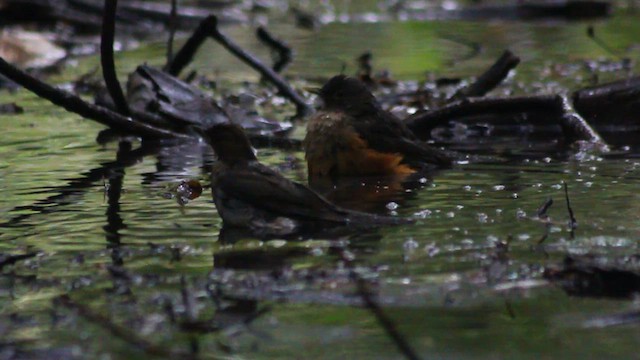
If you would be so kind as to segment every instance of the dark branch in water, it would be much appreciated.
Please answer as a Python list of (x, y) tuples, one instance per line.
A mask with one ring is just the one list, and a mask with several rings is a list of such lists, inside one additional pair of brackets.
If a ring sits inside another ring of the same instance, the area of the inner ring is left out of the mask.
[(259, 59), (247, 52), (225, 35), (220, 32), (218, 28), (218, 21), (216, 17), (212, 15), (202, 21), (194, 33), (188, 40), (183, 47), (176, 55), (172, 63), (166, 67), (168, 73), (175, 76), (190, 62), (198, 48), (208, 36), (212, 38), (234, 55), (261, 74), (263, 78), (274, 84), (281, 94), (293, 102), (296, 106), (298, 116), (303, 116), (312, 112), (312, 108), (305, 102), (304, 98), (291, 88), (285, 80), (273, 70), (263, 64)]
[(177, 77), (188, 64), (191, 63), (195, 54), (199, 48), (206, 39), (208, 30), (207, 28), (208, 24), (206, 23), (207, 19), (204, 19), (200, 24), (188, 40), (169, 62), (168, 61), (163, 70), (169, 74)]
[(485, 115), (491, 115), (496, 116), (508, 114), (544, 114), (546, 118), (552, 118), (557, 120), (565, 136), (566, 141), (570, 143), (577, 141), (585, 141), (606, 146), (604, 142), (593, 128), (580, 116), (574, 111), (566, 98), (559, 95), (542, 95), (540, 96), (530, 96), (506, 98), (471, 98), (462, 100), (432, 111), (421, 112), (408, 117), (405, 121), (408, 127), (419, 137), (423, 139), (429, 138), (432, 130), (437, 127), (447, 125), (450, 121), (468, 117), (475, 117)]
[(129, 109), (123, 92), (117, 77), (115, 69), (113, 48), (114, 44), (115, 23), (115, 19), (117, 4), (117, 0), (105, 0), (101, 37), (101, 56), (100, 56), (103, 75), (107, 89), (113, 101), (118, 112), (123, 115), (129, 115)]
[(574, 215), (570, 202), (570, 200), (568, 192), (568, 187), (567, 183), (563, 181), (563, 183), (567, 208), (569, 216), (569, 225), (571, 233), (571, 237), (573, 238), (574, 231), (577, 227), (577, 222), (574, 216)]
[(431, 130), (439, 126), (445, 125), (450, 121), (460, 118), (492, 114), (498, 115), (523, 113), (538, 114), (543, 113), (552, 116), (561, 116), (563, 111), (563, 104), (561, 96), (551, 95), (543, 95), (541, 96), (530, 96), (506, 98), (474, 98), (466, 99), (449, 104), (436, 110), (417, 113), (409, 117), (405, 120), (408, 127), (421, 138), (428, 138)]
[(353, 261), (350, 255), (346, 253), (345, 248), (340, 251), (341, 258), (349, 269), (350, 277), (356, 282), (358, 294), (360, 295), (366, 308), (374, 315), (382, 327), (391, 338), (405, 358), (413, 360), (421, 359), (416, 352), (397, 329), (394, 323), (384, 312), (380, 306), (375, 300), (369, 288), (367, 281), (360, 276), (355, 270), (353, 266)]
[(192, 355), (188, 353), (174, 351), (160, 347), (140, 337), (134, 332), (125, 327), (115, 324), (112, 320), (105, 316), (94, 311), (87, 306), (74, 301), (67, 295), (61, 295), (53, 300), (55, 304), (76, 312), (81, 317), (93, 324), (101, 327), (105, 329), (112, 335), (138, 349), (148, 355), (156, 356), (165, 358), (180, 359), (193, 359)]
[(65, 91), (57, 89), (52, 86), (37, 79), (13, 66), (0, 57), (0, 73), (21, 86), (56, 105), (60, 106), (71, 112), (75, 113), (83, 117), (88, 118), (119, 131), (137, 136), (155, 138), (187, 137), (185, 135), (163, 129), (137, 121), (100, 106), (87, 103), (77, 96)]
[[(637, 126), (637, 110), (640, 105), (640, 77), (636, 76), (593, 87), (584, 88), (573, 93), (572, 98), (575, 109), (583, 116), (595, 127), (604, 126)], [(610, 122), (613, 119), (617, 119), (615, 123)]]
[(288, 64), (292, 61), (293, 53), (292, 49), (285, 43), (281, 40), (274, 37), (263, 26), (259, 26), (256, 31), (257, 38), (263, 43), (272, 49), (276, 51), (278, 55), (278, 59), (274, 63), (272, 67), (273, 71), (277, 73), (281, 73)]
[(506, 50), (502, 55), (492, 66), (476, 79), (476, 81), (468, 86), (455, 93), (450, 100), (458, 100), (470, 97), (480, 97), (492, 90), (504, 80), (508, 74), (510, 70), (514, 69), (520, 62), (520, 58), (516, 56), (510, 51)]

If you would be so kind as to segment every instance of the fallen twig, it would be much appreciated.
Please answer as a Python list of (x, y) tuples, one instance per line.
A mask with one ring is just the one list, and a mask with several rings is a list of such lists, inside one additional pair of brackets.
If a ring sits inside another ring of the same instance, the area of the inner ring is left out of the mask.
[(293, 102), (296, 106), (298, 116), (303, 116), (312, 112), (312, 109), (298, 93), (290, 87), (288, 83), (274, 71), (265, 65), (254, 56), (244, 50), (229, 38), (220, 32), (218, 28), (218, 21), (216, 16), (212, 15), (202, 21), (194, 33), (176, 55), (172, 63), (167, 65), (166, 70), (169, 74), (176, 76), (191, 60), (193, 56), (206, 37), (210, 36), (234, 55), (250, 66), (261, 74), (263, 78), (274, 84), (281, 94)]
[(511, 70), (519, 64), (520, 58), (516, 56), (510, 51), (506, 50), (502, 55), (492, 66), (476, 79), (476, 81), (468, 86), (459, 90), (452, 96), (450, 100), (458, 100), (469, 97), (481, 97), (493, 89), (503, 81)]
[(417, 113), (407, 118), (405, 121), (408, 127), (418, 136), (424, 139), (430, 137), (431, 130), (439, 126), (445, 125), (450, 121), (461, 118), (492, 114), (496, 115), (526, 113), (534, 114), (544, 113), (550, 116), (561, 116), (563, 112), (563, 101), (560, 96), (552, 95), (543, 95), (539, 96), (529, 96), (506, 98), (472, 98), (466, 99), (449, 104), (436, 110)]
[(541, 95), (539, 96), (532, 96), (505, 98), (469, 98), (445, 106), (435, 110), (414, 114), (405, 120), (408, 127), (419, 137), (423, 139), (428, 139), (432, 130), (436, 127), (446, 125), (450, 121), (457, 120), (468, 117), (476, 117), (486, 115), (492, 115), (496, 116), (508, 114), (545, 114), (545, 119), (556, 119), (564, 134), (567, 142), (584, 141), (602, 145), (606, 151), (606, 144), (594, 129), (581, 117), (575, 112), (566, 98), (559, 95)]
[(104, 7), (102, 24), (101, 41), (100, 47), (101, 51), (100, 57), (103, 75), (107, 89), (113, 101), (118, 112), (123, 115), (129, 115), (129, 108), (115, 71), (114, 56), (113, 50), (115, 31), (115, 17), (117, 5), (117, 0), (105, 0)]

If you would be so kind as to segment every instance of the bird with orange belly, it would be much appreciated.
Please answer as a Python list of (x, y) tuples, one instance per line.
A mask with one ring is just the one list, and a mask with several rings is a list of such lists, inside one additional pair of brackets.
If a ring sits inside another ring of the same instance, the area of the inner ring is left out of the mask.
[(373, 95), (362, 81), (343, 75), (338, 75), (330, 79), (319, 91), (319, 96), (323, 103), (321, 110), (312, 117), (307, 126), (307, 132), (304, 142), (310, 180), (328, 178), (333, 179), (344, 176), (407, 175), (429, 167), (450, 167), (453, 159), (444, 152), (420, 141), (396, 116), (382, 109)]
[(349, 210), (336, 206), (306, 186), (292, 181), (259, 162), (255, 155), (248, 139), (241, 127), (233, 124), (220, 124), (200, 131), (205, 139), (212, 147), (218, 158), (218, 163), (214, 165), (211, 176), (211, 185), (214, 201), (225, 226), (247, 228), (260, 235), (268, 236), (272, 235), (283, 236), (303, 231), (334, 226), (366, 227), (410, 223), (412, 219), (376, 215)]

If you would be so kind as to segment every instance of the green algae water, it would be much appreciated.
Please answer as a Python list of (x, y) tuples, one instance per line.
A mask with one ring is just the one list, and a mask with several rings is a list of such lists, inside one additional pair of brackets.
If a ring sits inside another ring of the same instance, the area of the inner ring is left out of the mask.
[[(351, 279), (353, 271), (368, 281), (377, 301), (409, 344), (424, 358), (635, 358), (639, 323), (611, 326), (598, 319), (635, 310), (634, 301), (573, 297), (543, 279), (544, 267), (559, 264), (566, 255), (594, 254), (615, 258), (638, 254), (640, 161), (634, 147), (615, 147), (613, 157), (571, 151), (547, 151), (521, 140), (492, 144), (501, 157), (480, 162), (464, 161), (450, 169), (425, 175), (418, 186), (407, 190), (389, 185), (350, 191), (341, 200), (345, 205), (385, 214), (418, 217), (417, 224), (294, 241), (261, 241), (245, 234), (225, 234), (209, 192), (181, 207), (171, 196), (170, 188), (189, 178), (209, 183), (202, 164), (211, 163), (211, 151), (198, 141), (157, 147), (137, 142), (97, 144), (96, 137), (103, 128), (22, 91), (2, 93), (2, 102), (15, 102), (26, 109), (22, 115), (2, 115), (0, 145), (0, 252), (7, 254), (37, 253), (34, 257), (4, 267), (0, 276), (0, 357), (5, 358), (102, 358), (179, 357), (257, 359), (403, 358), (363, 301)], [(523, 59), (504, 93), (568, 91), (590, 84), (587, 60), (617, 61), (584, 35), (589, 22), (433, 22), (331, 23), (314, 32), (296, 29), (286, 22), (269, 28), (293, 47), (297, 56), (286, 73), (293, 78), (326, 78), (341, 71), (355, 72), (354, 58), (365, 51), (372, 51), (375, 69), (387, 69), (399, 80), (426, 81), (434, 76), (467, 77), (481, 73), (507, 47)], [(231, 86), (260, 78), (213, 43), (206, 43), (191, 68)], [(620, 11), (608, 19), (595, 22), (598, 35), (617, 51), (634, 60), (640, 53), (634, 40), (640, 29), (636, 15)], [(306, 182), (304, 153), (261, 149), (258, 157), (296, 181)], [(116, 61), (122, 79), (139, 64), (162, 65), (165, 45), (157, 42), (118, 54)], [(251, 27), (233, 26), (222, 30), (265, 60), (270, 54), (254, 39)], [(67, 82), (95, 67), (100, 61), (93, 56), (69, 65), (54, 81)], [(578, 223), (573, 234), (569, 231), (564, 182)], [(537, 209), (551, 197), (550, 222), (537, 220)], [(598, 71), (601, 81), (627, 76), (631, 70)], [(347, 269), (337, 249), (346, 246), (354, 258), (353, 270)], [(470, 43), (479, 44), (482, 50), (470, 58)], [(291, 107), (283, 106), (279, 118), (290, 116)], [(499, 244), (509, 241), (507, 253), (500, 253)], [(510, 159), (510, 147), (523, 151)], [(293, 135), (303, 134), (303, 125)]]

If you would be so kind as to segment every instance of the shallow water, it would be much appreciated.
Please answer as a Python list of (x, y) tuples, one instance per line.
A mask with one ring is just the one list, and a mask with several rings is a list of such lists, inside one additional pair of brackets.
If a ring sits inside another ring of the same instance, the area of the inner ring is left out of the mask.
[[(351, 189), (343, 204), (375, 212), (420, 217), (417, 224), (337, 237), (325, 236), (304, 241), (262, 241), (241, 235), (235, 244), (221, 241), (218, 236), (222, 225), (208, 192), (183, 207), (167, 196), (170, 187), (190, 178), (209, 183), (201, 165), (212, 154), (198, 142), (148, 151), (116, 144), (97, 145), (94, 138), (102, 128), (20, 91), (14, 94), (3, 93), (3, 102), (17, 102), (27, 110), (23, 115), (3, 116), (0, 143), (0, 252), (17, 254), (40, 250), (39, 256), (5, 268), (0, 279), (0, 329), (8, 357), (131, 358), (151, 353), (139, 341), (123, 341), (101, 320), (73, 312), (51, 300), (63, 294), (163, 349), (160, 354), (171, 358), (169, 351), (198, 351), (201, 357), (268, 358), (402, 358), (371, 312), (359, 306), (362, 302), (336, 252), (336, 241), (348, 243), (360, 275), (373, 281), (380, 303), (409, 343), (426, 358), (634, 357), (638, 340), (637, 324), (615, 327), (593, 327), (593, 319), (635, 309), (634, 302), (572, 297), (542, 279), (543, 267), (559, 263), (566, 254), (596, 253), (612, 257), (637, 254), (639, 161), (632, 150), (614, 149), (623, 155), (605, 157), (550, 148), (549, 154), (536, 147), (527, 160), (501, 152), (501, 158), (460, 163), (452, 169), (427, 175), (416, 190), (397, 187), (377, 192)], [(591, 78), (582, 61), (608, 56), (583, 34), (587, 23), (457, 22), (390, 22), (375, 24), (330, 24), (314, 33), (297, 30), (285, 23), (269, 28), (296, 49), (296, 59), (287, 72), (294, 77), (329, 77), (366, 49), (373, 52), (375, 68), (387, 68), (399, 79), (427, 80), (427, 72), (442, 76), (468, 76), (478, 74), (507, 47), (522, 57), (522, 64), (502, 92), (566, 91), (588, 84)], [(214, 45), (208, 43), (196, 60), (195, 68), (226, 83), (257, 79), (256, 75)], [(631, 42), (640, 29), (637, 16), (623, 13), (597, 24), (598, 34), (626, 56), (637, 58), (639, 48)], [(289, 154), (267, 149), (258, 152), (261, 159), (299, 181), (305, 181), (303, 153)], [(161, 43), (118, 54), (117, 61), (122, 77), (140, 63), (162, 64), (164, 47)], [(179, 319), (209, 320), (228, 326), (220, 332), (181, 331), (166, 308)], [(269, 54), (254, 40), (249, 27), (230, 27), (224, 31), (266, 59)], [(56, 81), (67, 81), (97, 65), (97, 58), (87, 58), (68, 68)], [(563, 185), (566, 181), (578, 226), (573, 237), (569, 230)], [(555, 200), (549, 212), (553, 222), (548, 228), (535, 218), (537, 208), (549, 198)], [(451, 37), (483, 45), (480, 54), (465, 60), (470, 50)], [(493, 146), (526, 149), (535, 145), (518, 139)], [(625, 71), (599, 72), (600, 80), (624, 76)], [(506, 259), (498, 253), (497, 242), (510, 240)], [(246, 326), (246, 317), (268, 306), (267, 312)], [(215, 304), (207, 291), (226, 294), (223, 304)], [(543, 72), (545, 85), (535, 85)], [(122, 193), (117, 196), (118, 181), (122, 181)]]

